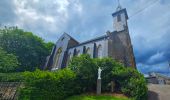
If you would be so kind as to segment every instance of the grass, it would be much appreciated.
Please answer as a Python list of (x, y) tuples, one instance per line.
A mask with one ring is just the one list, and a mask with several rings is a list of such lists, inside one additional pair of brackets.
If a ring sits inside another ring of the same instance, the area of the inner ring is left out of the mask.
[(109, 96), (110, 95), (106, 96), (108, 95), (98, 95), (100, 96), (92, 95), (81, 95), (77, 96), (73, 96), (65, 100), (132, 100), (125, 97)]

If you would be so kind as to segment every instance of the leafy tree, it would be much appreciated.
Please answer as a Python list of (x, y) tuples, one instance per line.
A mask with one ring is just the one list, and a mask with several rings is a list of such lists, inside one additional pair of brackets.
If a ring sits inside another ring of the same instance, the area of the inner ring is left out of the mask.
[(80, 84), (81, 89), (85, 91), (83, 92), (95, 91), (97, 76), (97, 69), (99, 66), (102, 70), (101, 76), (102, 80), (102, 91), (104, 92), (112, 90), (110, 85), (111, 81), (114, 81), (115, 83), (115, 89), (117, 92), (121, 92), (128, 96), (133, 98), (136, 100), (146, 100), (147, 96), (147, 89), (146, 82), (143, 75), (139, 73), (136, 69), (131, 69), (133, 68), (123, 66), (121, 63), (117, 62), (110, 58), (105, 58), (99, 59), (97, 58), (93, 59), (88, 55), (81, 55), (81, 56), (73, 58), (69, 65), (69, 68), (75, 72), (77, 77), (77, 84)]
[[(117, 62), (110, 58), (104, 58), (100, 59), (96, 58), (97, 59), (94, 59), (97, 66), (101, 68), (102, 70), (101, 76), (102, 80), (102, 90), (105, 91), (110, 91), (111, 89), (111, 87), (110, 82), (113, 81), (115, 82), (116, 79), (115, 79), (114, 75), (115, 74), (121, 69), (125, 68), (124, 67), (121, 63)], [(114, 74), (112, 73), (114, 72)]]
[(146, 100), (147, 98), (147, 88), (145, 80), (143, 75), (138, 72), (137, 70), (123, 66), (121, 63), (117, 62), (110, 58), (95, 59), (91, 59), (89, 55), (82, 55), (78, 57), (74, 57), (67, 68), (53, 72), (36, 70), (35, 72), (24, 72), (25, 86), (20, 92), (20, 96), (21, 100), (29, 99), (34, 100), (34, 99), (47, 100), (54, 100), (52, 99), (62, 100), (67, 97), (72, 95), (76, 95), (80, 93), (89, 92), (96, 92), (97, 69), (99, 67), (103, 69), (101, 77), (102, 79), (102, 92), (109, 92), (107, 91), (111, 89), (110, 88), (108, 84), (114, 79), (117, 89), (116, 91), (120, 93), (120, 92), (132, 98), (134, 98), (134, 100)]
[(51, 52), (52, 48), (54, 45), (54, 43), (50, 42), (46, 43), (45, 44), (46, 49), (47, 47), (49, 54)]
[(89, 55), (82, 55), (78, 57), (74, 57), (71, 61), (69, 65), (69, 68), (75, 72), (77, 77), (77, 84), (79, 84), (83, 92), (90, 91), (94, 91), (96, 88), (97, 73), (97, 69), (98, 69), (92, 58), (91, 59)]
[(52, 43), (47, 43), (41, 38), (37, 36), (30, 32), (26, 32), (21, 29), (19, 29), (16, 27), (6, 27), (1, 29), (0, 30), (0, 47), (1, 47), (6, 51), (15, 55), (18, 57), (18, 60), (21, 64), (19, 70), (19, 71), (30, 70), (30, 71), (35, 70), (36, 67), (38, 67), (42, 66), (45, 62), (46, 57), (50, 52), (51, 49), (53, 45)]
[(8, 72), (13, 72), (17, 70), (15, 69), (17, 69), (19, 64), (16, 56), (12, 54), (9, 54), (1, 48), (0, 49), (0, 71), (1, 73)]

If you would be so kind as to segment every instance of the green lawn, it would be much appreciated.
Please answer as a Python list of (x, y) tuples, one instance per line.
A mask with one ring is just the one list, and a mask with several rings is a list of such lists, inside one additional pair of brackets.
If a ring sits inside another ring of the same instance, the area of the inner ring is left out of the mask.
[(99, 96), (93, 96), (85, 95), (82, 95), (78, 96), (73, 96), (65, 100), (131, 100), (124, 97), (125, 98), (121, 97), (105, 96), (101, 96), (103, 95)]

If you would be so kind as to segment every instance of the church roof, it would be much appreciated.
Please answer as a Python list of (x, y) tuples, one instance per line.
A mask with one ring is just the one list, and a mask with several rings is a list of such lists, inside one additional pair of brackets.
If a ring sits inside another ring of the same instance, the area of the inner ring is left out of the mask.
[(113, 17), (117, 16), (117, 15), (122, 13), (123, 11), (125, 13), (126, 19), (128, 19), (128, 15), (125, 7), (124, 9), (122, 9), (112, 14)]
[(71, 38), (73, 40), (78, 43), (80, 43), (78, 41), (68, 34), (67, 33), (63, 33), (65, 34)]
[(104, 36), (97, 37), (93, 39), (89, 40), (88, 40), (77, 45), (70, 48), (72, 48), (77, 47), (85, 44), (89, 44), (87, 43), (98, 41), (108, 37), (107, 35), (102, 35)]

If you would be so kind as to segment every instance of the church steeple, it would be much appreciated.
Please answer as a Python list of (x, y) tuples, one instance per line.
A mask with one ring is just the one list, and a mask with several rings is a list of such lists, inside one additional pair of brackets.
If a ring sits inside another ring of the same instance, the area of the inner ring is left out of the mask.
[(120, 1), (118, 0), (118, 8), (117, 6), (116, 11), (118, 11), (122, 9), (121, 4), (120, 6)]
[(120, 2), (119, 0), (118, 1), (118, 7), (116, 8), (116, 12), (115, 12), (112, 14), (113, 18), (113, 26), (116, 32), (117, 30), (118, 32), (121, 31), (125, 30), (127, 27), (127, 23), (128, 17), (126, 9), (121, 7)]

